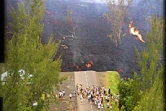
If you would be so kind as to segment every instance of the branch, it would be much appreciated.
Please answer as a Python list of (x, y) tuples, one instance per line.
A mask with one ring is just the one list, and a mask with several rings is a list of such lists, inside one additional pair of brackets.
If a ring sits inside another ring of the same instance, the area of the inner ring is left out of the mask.
[(61, 47), (63, 47), (63, 49), (67, 49), (70, 48), (66, 45), (61, 44)]

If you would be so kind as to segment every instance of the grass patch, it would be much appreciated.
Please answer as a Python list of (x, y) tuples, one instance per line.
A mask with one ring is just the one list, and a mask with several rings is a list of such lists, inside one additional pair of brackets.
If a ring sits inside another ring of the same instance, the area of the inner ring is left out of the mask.
[[(118, 92), (118, 84), (120, 81), (120, 76), (118, 72), (114, 71), (107, 71), (106, 74), (106, 78), (105, 78), (107, 82), (106, 88), (108, 92), (108, 89), (110, 86), (111, 92), (113, 95), (114, 97)], [(111, 98), (109, 104), (112, 103), (112, 111), (119, 111), (118, 106), (118, 102), (116, 105), (113, 99), (112, 101)], [(106, 107), (107, 105), (106, 106), (107, 103), (104, 99), (104, 107), (105, 111), (110, 111), (110, 109)]]
[(119, 81), (120, 81), (120, 77), (118, 72), (114, 71), (107, 71), (106, 73), (106, 77), (108, 82), (106, 83), (108, 83), (106, 87), (107, 87), (107, 90), (110, 86), (111, 92), (114, 96), (118, 93), (118, 87), (117, 89), (118, 85)]

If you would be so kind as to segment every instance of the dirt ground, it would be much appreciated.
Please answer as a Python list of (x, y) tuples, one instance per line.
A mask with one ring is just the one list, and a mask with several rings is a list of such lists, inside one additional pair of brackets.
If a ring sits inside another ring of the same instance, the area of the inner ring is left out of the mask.
[[(50, 104), (50, 111), (76, 111), (77, 107), (77, 100), (74, 94), (75, 88), (74, 73), (72, 72), (65, 72), (61, 73), (61, 76), (65, 76), (68, 77), (67, 80), (63, 81), (61, 85), (60, 83), (60, 89), (58, 90), (65, 90), (66, 94), (65, 94), (66, 96), (62, 99), (60, 100), (56, 103), (54, 102)], [(73, 96), (71, 100), (69, 99), (69, 95), (71, 92)], [(58, 95), (58, 92), (57, 93)]]
[(108, 84), (106, 77), (106, 72), (96, 72), (97, 81), (100, 86), (107, 86)]

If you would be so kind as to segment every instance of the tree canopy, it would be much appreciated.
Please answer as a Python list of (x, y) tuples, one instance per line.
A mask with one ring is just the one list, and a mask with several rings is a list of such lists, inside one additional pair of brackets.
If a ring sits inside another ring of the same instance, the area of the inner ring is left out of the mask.
[[(50, 41), (46, 44), (41, 44), (41, 40), (44, 24), (41, 23), (45, 10), (44, 1), (42, 0), (27, 0), (26, 2), (19, 4), (17, 9), (11, 8), (12, 23), (10, 24), (12, 31), (12, 36), (10, 39), (8, 34), (6, 34), (6, 38), (8, 38), (7, 49), (6, 53), (7, 53), (6, 63), (7, 75), (4, 80), (6, 84), (0, 86), (0, 94), (4, 99), (4, 111), (38, 111), (45, 110), (49, 108), (49, 97), (45, 96), (45, 99), (42, 98), (42, 94), (49, 95), (54, 98), (53, 91), (53, 87), (57, 87), (59, 82), (59, 75), (61, 64), (61, 58), (54, 60), (54, 58), (57, 52), (60, 42), (56, 43), (52, 40), (52, 36), (50, 36)], [(37, 103), (37, 105), (33, 106), (34, 103)], [(22, 72), (18, 71), (22, 70)]]
[(137, 48), (136, 51), (138, 59), (138, 63), (140, 67), (141, 70), (142, 88), (143, 93), (138, 104), (134, 109), (136, 111), (164, 111), (165, 106), (164, 91), (164, 71), (163, 54), (163, 50), (164, 32), (163, 34), (164, 28), (164, 21), (162, 17), (158, 18), (157, 17), (153, 17), (153, 18), (151, 21), (151, 28), (152, 26), (151, 32), (148, 32), (147, 34), (146, 43), (146, 47), (143, 51), (139, 52)]

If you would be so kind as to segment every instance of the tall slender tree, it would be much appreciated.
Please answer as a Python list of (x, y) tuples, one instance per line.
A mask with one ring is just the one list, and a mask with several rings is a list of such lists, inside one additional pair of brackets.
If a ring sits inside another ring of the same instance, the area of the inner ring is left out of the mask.
[(164, 89), (164, 84), (163, 80), (164, 82), (163, 74), (164, 68), (162, 65), (162, 68), (158, 72), (153, 85), (152, 86), (148, 91), (147, 89), (145, 93), (144, 91), (141, 97), (140, 96), (140, 101), (139, 101), (137, 106), (134, 109), (134, 111), (164, 111), (165, 107)]
[(149, 32), (147, 33), (146, 44), (146, 48), (141, 52), (138, 51), (138, 49), (136, 49), (137, 59), (138, 57), (138, 63), (140, 67), (141, 71), (141, 73), (143, 84), (142, 83), (143, 90), (145, 90), (151, 88), (154, 82), (154, 78), (156, 77), (158, 72), (163, 64), (162, 65), (163, 47), (164, 34), (163, 36), (164, 20), (162, 18), (158, 18), (154, 17), (151, 22), (151, 28), (152, 26), (151, 32)]
[[(60, 43), (56, 43), (52, 40), (52, 36), (50, 36), (50, 41), (46, 44), (41, 44), (41, 38), (43, 30), (44, 24), (41, 23), (41, 21), (45, 11), (44, 0), (27, 0), (26, 2), (19, 4), (17, 10), (12, 7), (11, 12), (13, 22), (10, 25), (13, 33), (12, 38), (8, 40), (7, 49), (7, 56), (6, 60), (7, 72), (7, 76), (4, 78), (5, 84), (0, 86), (0, 93), (4, 100), (4, 111), (37, 111), (48, 110), (49, 106), (49, 97), (42, 98), (42, 94), (49, 94), (53, 98), (52, 89), (58, 85), (59, 81), (59, 75), (61, 63), (60, 56), (58, 59), (54, 60), (56, 54)], [(33, 103), (37, 103), (37, 105), (33, 107)], [(6, 37), (8, 38), (8, 34)], [(19, 71), (22, 70), (22, 72)]]
[(165, 22), (162, 17), (158, 18), (154, 16), (151, 22), (152, 29), (151, 32), (147, 33), (146, 44), (146, 48), (141, 52), (137, 51), (139, 50), (137, 48), (136, 50), (138, 58), (138, 62), (140, 66), (141, 71), (142, 83), (143, 93), (138, 104), (134, 109), (136, 111), (164, 111), (165, 106), (164, 91), (164, 66), (162, 60), (164, 59), (162, 58), (163, 52), (163, 43), (164, 37), (163, 33), (164, 29), (164, 22)]

